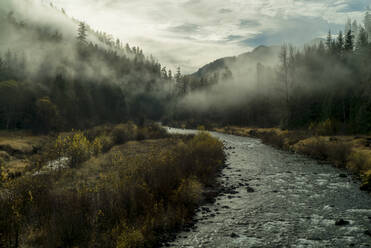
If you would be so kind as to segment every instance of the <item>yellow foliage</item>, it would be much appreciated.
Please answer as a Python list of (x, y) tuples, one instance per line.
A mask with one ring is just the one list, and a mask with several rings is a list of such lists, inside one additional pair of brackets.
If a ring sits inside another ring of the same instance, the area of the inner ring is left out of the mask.
[(197, 130), (201, 131), (205, 131), (206, 130), (205, 126), (201, 125), (197, 127)]
[(145, 245), (145, 238), (141, 231), (133, 228), (127, 227), (129, 226), (125, 223), (121, 225), (123, 230), (117, 239), (117, 243), (116, 248), (137, 248), (144, 247)]
[(326, 120), (322, 122), (317, 123), (313, 123), (313, 121), (309, 126), (308, 130), (313, 132), (317, 135), (332, 135), (334, 134), (336, 130), (336, 126), (335, 122), (329, 119)]
[(202, 187), (201, 183), (195, 178), (190, 178), (192, 179), (183, 179), (180, 185), (177, 190), (176, 190), (174, 195), (176, 203), (177, 202), (182, 202), (187, 205), (191, 205), (189, 206), (195, 205), (199, 203), (201, 199), (203, 190)]
[(371, 168), (371, 161), (370, 157), (367, 153), (360, 151), (353, 151), (349, 157), (349, 161), (347, 165), (348, 168), (356, 172), (359, 172), (364, 171)]
[(363, 188), (367, 190), (371, 190), (371, 169), (367, 171), (362, 175), (362, 184), (361, 188)]
[(55, 142), (54, 146), (57, 157), (65, 157), (69, 158), (69, 163), (71, 167), (75, 167), (88, 159), (93, 155), (96, 155), (100, 153), (102, 149), (102, 144), (101, 140), (97, 137), (92, 143), (85, 137), (83, 133), (79, 131), (74, 134), (70, 136), (63, 137), (60, 135)]

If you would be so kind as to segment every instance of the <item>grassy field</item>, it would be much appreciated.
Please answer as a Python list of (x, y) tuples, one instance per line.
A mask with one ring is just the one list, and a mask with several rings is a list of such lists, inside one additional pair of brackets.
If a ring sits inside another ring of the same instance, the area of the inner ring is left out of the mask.
[[(191, 222), (194, 212), (204, 199), (204, 189), (216, 186), (216, 179), (223, 166), (225, 157), (222, 143), (206, 133), (200, 133), (194, 136), (172, 136), (159, 126), (151, 124), (143, 127), (139, 127), (131, 123), (114, 126), (103, 126), (84, 131), (76, 131), (49, 137), (25, 136), (3, 134), (2, 141), (6, 146), (16, 144), (20, 147), (33, 146), (32, 152), (28, 149), (15, 153), (10, 150), (8, 161), (1, 167), (3, 171), (0, 183), (0, 247), (153, 247), (169, 239), (174, 232)], [(11, 163), (22, 158), (30, 164), (21, 168)], [(53, 169), (48, 167), (48, 161), (64, 164)], [(9, 173), (17, 169), (18, 174)]]
[(236, 135), (258, 138), (262, 139), (264, 143), (283, 149), (310, 156), (316, 159), (329, 162), (340, 168), (344, 168), (361, 177), (362, 183), (361, 189), (368, 191), (371, 191), (371, 136), (338, 136), (334, 135), (328, 136), (320, 135), (316, 135), (308, 131), (293, 131), (283, 130), (276, 128), (265, 129), (257, 128), (237, 127), (233, 127), (215, 128), (215, 131)]

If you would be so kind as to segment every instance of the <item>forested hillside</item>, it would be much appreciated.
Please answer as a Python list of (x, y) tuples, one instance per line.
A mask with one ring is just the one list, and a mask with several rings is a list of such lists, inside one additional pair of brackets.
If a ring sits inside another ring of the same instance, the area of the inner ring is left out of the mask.
[[(336, 34), (329, 33), (327, 39), (301, 48), (288, 44), (284, 44), (276, 55), (270, 51), (275, 48), (259, 47), (243, 60), (236, 58), (222, 59), (204, 67), (190, 77), (198, 82), (211, 81), (211, 86), (204, 90), (190, 88), (174, 113), (177, 120), (189, 120), (193, 123), (209, 123), (232, 124), (265, 127), (279, 126), (285, 128), (312, 128), (323, 127), (331, 133), (364, 133), (371, 132), (371, 13), (366, 12), (363, 24), (359, 24), (355, 21), (348, 20), (344, 30)], [(260, 55), (251, 58), (255, 53)]]
[[(329, 34), (327, 40), (319, 39), (302, 48), (286, 44), (281, 47), (260, 46), (251, 52), (235, 57), (223, 58), (205, 66), (193, 74), (182, 76), (179, 67), (176, 73), (172, 73), (151, 56), (146, 56), (140, 48), (131, 46), (103, 32), (96, 31), (86, 24), (71, 17), (62, 9), (28, 0), (24, 1), (7, 1), (1, 5), (0, 40), (0, 129), (31, 129), (36, 132), (45, 132), (75, 128), (84, 128), (108, 122), (113, 123), (130, 120), (142, 122), (146, 119), (168, 121), (186, 121), (199, 124), (213, 123), (217, 125), (232, 124), (265, 127), (279, 126), (283, 128), (314, 128), (325, 125), (330, 132), (355, 133), (365, 133), (371, 131), (371, 118), (370, 85), (371, 77), (370, 60), (371, 14), (366, 12), (363, 24), (348, 20), (344, 30), (337, 33)], [(31, 14), (27, 9), (34, 9)]]
[[(88, 127), (105, 122), (115, 123), (127, 120), (160, 119), (165, 110), (165, 104), (168, 100), (170, 92), (174, 87), (173, 77), (168, 78), (168, 72), (152, 56), (146, 57), (140, 48), (130, 46), (106, 33), (95, 31), (86, 24), (68, 17), (64, 10), (58, 10), (52, 5), (47, 5), (32, 1), (7, 1), (1, 4), (0, 27), (0, 129), (32, 129), (38, 132), (46, 132), (53, 130)], [(34, 10), (30, 14), (29, 9)]]

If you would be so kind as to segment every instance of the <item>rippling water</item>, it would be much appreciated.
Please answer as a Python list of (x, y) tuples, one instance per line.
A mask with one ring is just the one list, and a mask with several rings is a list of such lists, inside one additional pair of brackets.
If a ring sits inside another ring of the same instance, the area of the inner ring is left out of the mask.
[[(219, 196), (214, 204), (205, 206), (196, 215), (197, 222), (194, 228), (188, 232), (183, 232), (179, 234), (174, 242), (170, 243), (170, 247), (371, 247), (371, 237), (365, 232), (371, 229), (371, 195), (359, 190), (359, 181), (353, 179), (348, 175), (341, 175), (345, 172), (328, 165), (324, 165), (305, 157), (278, 150), (263, 144), (259, 140), (217, 133), (211, 133), (225, 143), (227, 158), (227, 168), (223, 170), (223, 176), (219, 179), (227, 188), (232, 188), (235, 192)], [(177, 133), (191, 133), (195, 131), (175, 129), (170, 128), (170, 132)], [(336, 226), (335, 222), (341, 219), (348, 221), (348, 225)]]

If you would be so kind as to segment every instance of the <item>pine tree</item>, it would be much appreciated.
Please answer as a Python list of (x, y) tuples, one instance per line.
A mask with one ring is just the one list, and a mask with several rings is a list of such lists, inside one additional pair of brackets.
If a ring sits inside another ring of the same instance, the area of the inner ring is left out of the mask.
[(344, 37), (342, 31), (340, 31), (338, 36), (337, 38), (336, 45), (337, 51), (340, 55), (341, 54), (344, 48)]
[(331, 30), (329, 30), (328, 35), (326, 41), (326, 46), (329, 51), (332, 50), (333, 39), (332, 38)]
[(354, 47), (354, 38), (352, 32), (352, 30), (348, 30), (347, 35), (346, 33), (344, 48), (347, 51), (353, 51)]
[(78, 33), (77, 40), (81, 43), (85, 44), (87, 41), (87, 28), (84, 22), (80, 22), (78, 30)]
[(161, 72), (162, 78), (167, 80), (168, 78), (166, 67), (163, 67), (161, 70)]
[(169, 69), (168, 74), (168, 79), (171, 80), (173, 79), (172, 71)]
[(345, 25), (344, 33), (347, 34), (352, 28), (352, 23), (350, 17), (349, 19), (348, 17), (347, 22)]
[(179, 67), (178, 66), (177, 71), (175, 75), (175, 78), (176, 82), (180, 82), (182, 76), (181, 73), (181, 68)]
[(365, 15), (364, 22), (365, 29), (368, 36), (368, 42), (371, 42), (371, 15), (370, 11), (367, 11)]
[(368, 35), (366, 31), (363, 27), (360, 27), (359, 32), (359, 33), (356, 44), (356, 50), (358, 50), (367, 46), (368, 42)]

